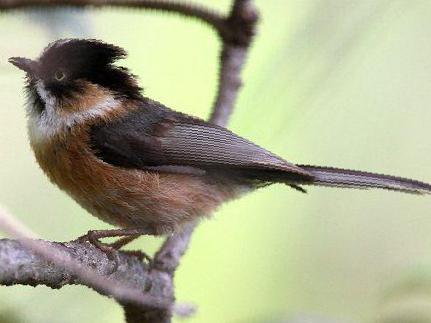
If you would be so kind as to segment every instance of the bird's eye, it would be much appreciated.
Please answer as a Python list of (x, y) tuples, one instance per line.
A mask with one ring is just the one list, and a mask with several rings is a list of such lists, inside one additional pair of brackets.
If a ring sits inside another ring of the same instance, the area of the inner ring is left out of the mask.
[(54, 76), (57, 81), (62, 81), (65, 77), (65, 76), (64, 72), (60, 71), (56, 71)]

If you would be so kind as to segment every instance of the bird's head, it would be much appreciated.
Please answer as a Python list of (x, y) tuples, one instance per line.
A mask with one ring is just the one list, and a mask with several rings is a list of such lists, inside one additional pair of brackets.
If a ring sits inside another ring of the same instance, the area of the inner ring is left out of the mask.
[(64, 39), (55, 41), (46, 47), (39, 58), (35, 60), (19, 57), (11, 57), (8, 61), (26, 73), (27, 87), (29, 98), (29, 115), (34, 118), (43, 118), (53, 120), (63, 117), (68, 119), (69, 123), (82, 116), (94, 114), (95, 107), (101, 112), (104, 105), (111, 107), (120, 101), (128, 99), (141, 99), (141, 91), (134, 76), (126, 68), (115, 66), (113, 62), (126, 56), (126, 51), (117, 46), (91, 39)]

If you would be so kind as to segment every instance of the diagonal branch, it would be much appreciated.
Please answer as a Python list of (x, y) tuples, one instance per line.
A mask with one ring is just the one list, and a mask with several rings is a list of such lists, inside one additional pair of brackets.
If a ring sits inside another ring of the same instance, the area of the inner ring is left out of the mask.
[[(165, 279), (161, 281), (164, 289), (157, 288), (158, 294), (154, 295), (150, 292), (154, 282), (160, 280), (160, 275), (167, 276), (160, 272), (150, 272), (149, 266), (141, 262), (138, 258), (127, 256), (119, 252), (113, 253), (113, 259), (109, 259), (107, 255), (90, 243), (71, 242), (67, 243), (48, 242), (40, 240), (28, 239), (36, 235), (0, 207), (0, 227), (3, 231), (19, 240), (0, 239), (0, 285), (12, 285), (16, 284), (29, 285), (44, 285), (54, 288), (60, 288), (65, 285), (72, 284), (79, 284), (88, 286), (101, 294), (115, 298), (118, 302), (136, 304), (142, 307), (160, 309), (170, 312), (172, 303), (171, 294), (172, 286), (166, 284)], [(151, 284), (149, 289), (145, 284)]]
[[(115, 259), (110, 259), (100, 250), (89, 243), (67, 242), (69, 243), (49, 242), (38, 240), (31, 240), (32, 246), (28, 247), (28, 242), (5, 239), (0, 239), (0, 263), (3, 267), (0, 271), (0, 284), (6, 286), (19, 284), (32, 286), (43, 285), (56, 289), (60, 288), (66, 285), (87, 285), (101, 294), (112, 297), (121, 302), (132, 302), (148, 308), (165, 309), (171, 305), (171, 300), (168, 292), (165, 300), (160, 293), (161, 286), (165, 287), (165, 279), (161, 276), (157, 277), (150, 271), (149, 266), (142, 262), (138, 258), (125, 255), (120, 252), (115, 254)], [(91, 272), (103, 279), (103, 283), (91, 281), (81, 272), (77, 272), (66, 262), (63, 266), (58, 264), (54, 257), (65, 259), (72, 259), (83, 268), (91, 268)], [(33, 249), (36, 244), (42, 250), (49, 251), (50, 255), (40, 254)]]

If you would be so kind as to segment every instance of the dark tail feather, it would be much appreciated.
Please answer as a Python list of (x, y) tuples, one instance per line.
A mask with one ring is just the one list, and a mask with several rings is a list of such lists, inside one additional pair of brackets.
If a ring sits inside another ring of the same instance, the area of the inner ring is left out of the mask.
[(300, 183), (303, 185), (309, 184), (314, 185), (365, 189), (372, 188), (378, 188), (416, 194), (431, 194), (431, 185), (426, 183), (410, 179), (392, 176), (359, 171), (326, 167), (322, 167), (306, 165), (297, 165), (301, 168), (309, 172), (314, 178), (309, 182)]

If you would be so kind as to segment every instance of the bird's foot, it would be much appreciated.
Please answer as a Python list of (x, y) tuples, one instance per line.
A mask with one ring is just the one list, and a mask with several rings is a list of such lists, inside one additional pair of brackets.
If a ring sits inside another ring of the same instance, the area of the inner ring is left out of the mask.
[[(115, 229), (113, 230), (92, 230), (88, 231), (86, 235), (81, 236), (74, 240), (76, 242), (89, 242), (93, 245), (100, 250), (105, 253), (110, 260), (114, 260), (118, 257), (118, 252), (132, 256), (136, 257), (142, 261), (146, 260), (151, 266), (152, 259), (149, 255), (141, 251), (137, 250), (126, 250), (120, 251), (120, 249), (137, 238), (144, 233), (137, 229)], [(104, 243), (99, 240), (107, 237), (121, 237), (116, 241), (112, 243)]]

